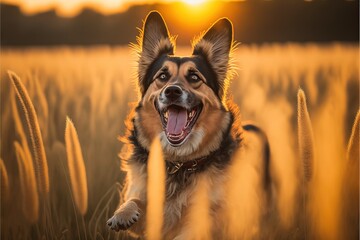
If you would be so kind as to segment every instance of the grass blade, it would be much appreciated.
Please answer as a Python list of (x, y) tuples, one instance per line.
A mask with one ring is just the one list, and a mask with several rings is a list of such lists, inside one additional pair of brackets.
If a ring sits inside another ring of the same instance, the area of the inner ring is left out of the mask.
[(147, 216), (146, 221), (147, 239), (154, 240), (161, 239), (162, 234), (163, 218), (163, 212), (165, 196), (165, 162), (163, 156), (160, 140), (156, 137), (151, 144), (149, 156), (148, 161), (148, 178), (147, 201)]
[(9, 198), (9, 180), (7, 170), (4, 163), (2, 159), (0, 159), (0, 165), (1, 183), (1, 199), (7, 202)]
[(304, 176), (306, 181), (308, 182), (311, 180), (313, 173), (314, 149), (314, 142), (312, 126), (309, 114), (307, 109), (306, 98), (304, 93), (302, 89), (298, 89), (298, 138), (300, 158), (303, 165)]
[(347, 156), (348, 164), (354, 164), (353, 162), (355, 161), (359, 162), (359, 139), (360, 131), (359, 133), (360, 123), (360, 111), (358, 111), (356, 115), (354, 123), (352, 129), (351, 135), (348, 143), (347, 152)]
[(27, 158), (25, 153), (22, 147), (19, 143), (15, 141), (14, 143), (16, 156), (18, 162), (21, 191), (22, 199), (22, 206), (24, 214), (27, 220), (32, 224), (37, 222), (39, 217), (39, 202), (37, 188), (34, 168), (32, 160)]
[(88, 202), (88, 193), (87, 186), (86, 171), (81, 150), (81, 148), (76, 130), (71, 120), (67, 117), (66, 121), (65, 138), (67, 157), (71, 183), (75, 203), (79, 211), (82, 215), (86, 214)]
[[(189, 239), (204, 240), (212, 240), (211, 232), (212, 228), (211, 223), (210, 209), (209, 192), (209, 185), (208, 180), (202, 175), (199, 179), (193, 198), (194, 201), (189, 212), (190, 212), (190, 219), (189, 223), (192, 225), (191, 232), (191, 236), (185, 237)], [(197, 223), (195, 227), (194, 225), (195, 221)]]
[(34, 154), (37, 175), (38, 179), (39, 187), (40, 192), (45, 195), (49, 192), (49, 183), (48, 168), (45, 150), (38, 121), (35, 109), (25, 87), (18, 76), (14, 73), (8, 70), (8, 74), (15, 88), (16, 93), (19, 99), (23, 109), (26, 119), (27, 124), (29, 129), (30, 137)]

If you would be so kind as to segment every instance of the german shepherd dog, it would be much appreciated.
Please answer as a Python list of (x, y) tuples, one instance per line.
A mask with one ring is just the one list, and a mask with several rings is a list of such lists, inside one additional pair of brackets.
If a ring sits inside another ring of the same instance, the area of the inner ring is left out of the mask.
[(127, 230), (138, 235), (145, 235), (145, 224), (147, 180), (147, 161), (151, 142), (156, 137), (160, 139), (167, 168), (163, 234), (163, 239), (186, 238), (194, 224), (188, 224), (187, 220), (192, 198), (200, 177), (204, 177), (210, 186), (208, 196), (213, 224), (211, 236), (222, 236), (226, 220), (222, 215), (227, 199), (224, 188), (235, 153), (241, 150), (240, 161), (251, 159), (260, 184), (252, 187), (261, 189), (266, 192), (270, 181), (268, 172), (269, 156), (269, 149), (266, 137), (260, 129), (253, 125), (241, 125), (239, 112), (236, 106), (228, 100), (227, 89), (232, 73), (231, 53), (234, 47), (232, 22), (228, 19), (223, 18), (214, 23), (193, 45), (192, 55), (184, 57), (174, 55), (174, 38), (170, 36), (168, 29), (160, 13), (153, 11), (148, 14), (139, 37), (138, 83), (141, 98), (129, 118), (127, 142), (131, 152), (128, 158), (122, 160), (123, 170), (127, 172), (124, 201), (107, 222), (108, 226), (114, 231)]

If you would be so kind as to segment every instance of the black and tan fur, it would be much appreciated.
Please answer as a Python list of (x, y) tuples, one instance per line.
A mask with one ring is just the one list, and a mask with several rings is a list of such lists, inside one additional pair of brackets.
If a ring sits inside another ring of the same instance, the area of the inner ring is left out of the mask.
[[(253, 186), (263, 193), (267, 192), (269, 180), (268, 172), (269, 150), (265, 135), (256, 127), (252, 125), (241, 125), (239, 112), (236, 106), (227, 99), (227, 90), (231, 74), (231, 52), (234, 46), (232, 24), (227, 18), (222, 18), (212, 25), (193, 45), (193, 52), (191, 56), (183, 57), (175, 56), (174, 40), (170, 35), (163, 19), (158, 12), (151, 12), (146, 18), (139, 41), (138, 82), (141, 98), (130, 117), (128, 126), (127, 145), (131, 151), (128, 158), (123, 160), (123, 169), (127, 174), (127, 187), (125, 191), (125, 201), (115, 212), (113, 217), (108, 220), (108, 224), (112, 230), (127, 230), (139, 235), (145, 235), (147, 161), (150, 144), (155, 137), (159, 137), (161, 142), (168, 169), (166, 180), (166, 200), (164, 212), (164, 218), (163, 235), (165, 239), (182, 238), (187, 238), (192, 226), (186, 223), (189, 209), (199, 177), (205, 177), (210, 187), (209, 199), (213, 224), (212, 236), (224, 236), (223, 230), (226, 229), (226, 220), (223, 215), (226, 198), (224, 187), (227, 181), (228, 171), (235, 153), (242, 149), (241, 158), (247, 159), (256, 157), (252, 163), (261, 186)], [(189, 126), (182, 132), (180, 137), (175, 133), (175, 140), (167, 135), (164, 115), (168, 108), (180, 112), (187, 108), (188, 114), (194, 109), (193, 115), (186, 115)], [(179, 164), (183, 164), (176, 172), (172, 173), (173, 167)], [(192, 169), (194, 161), (197, 166)]]

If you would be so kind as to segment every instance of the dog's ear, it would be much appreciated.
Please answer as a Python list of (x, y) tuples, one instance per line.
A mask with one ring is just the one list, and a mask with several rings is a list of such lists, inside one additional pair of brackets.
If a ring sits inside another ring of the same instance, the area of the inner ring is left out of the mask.
[(174, 54), (174, 48), (173, 39), (170, 35), (167, 28), (166, 24), (162, 17), (160, 13), (156, 11), (153, 11), (148, 14), (144, 23), (143, 28), (138, 39), (140, 49), (139, 54), (139, 60), (138, 71), (140, 90), (143, 95), (148, 85), (146, 82), (149, 79), (145, 79), (149, 68), (154, 61), (163, 54), (172, 55)]
[(230, 58), (230, 53), (232, 49), (233, 45), (233, 26), (230, 20), (226, 18), (221, 18), (212, 25), (198, 40), (193, 42), (193, 55), (198, 55), (204, 57), (208, 62), (214, 71), (216, 75), (218, 84), (219, 84), (220, 88), (219, 96), (222, 97), (226, 90), (227, 84), (226, 80), (227, 76), (230, 66), (229, 62)]

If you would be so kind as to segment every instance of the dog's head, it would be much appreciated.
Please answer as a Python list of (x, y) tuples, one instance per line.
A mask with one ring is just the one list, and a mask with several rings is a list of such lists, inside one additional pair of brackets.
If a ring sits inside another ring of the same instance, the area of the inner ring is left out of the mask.
[(230, 55), (233, 44), (233, 31), (232, 24), (228, 19), (223, 18), (214, 23), (193, 45), (193, 51), (191, 56), (181, 57), (174, 55), (174, 40), (170, 35), (166, 25), (161, 15), (154, 11), (147, 16), (141, 33), (138, 39), (139, 45), (138, 77), (141, 99), (135, 115), (135, 125), (139, 142), (144, 148), (148, 149), (153, 137), (160, 136), (165, 156), (175, 161), (184, 161), (205, 155), (219, 147), (224, 133), (227, 129), (231, 118), (224, 104), (230, 68)]

